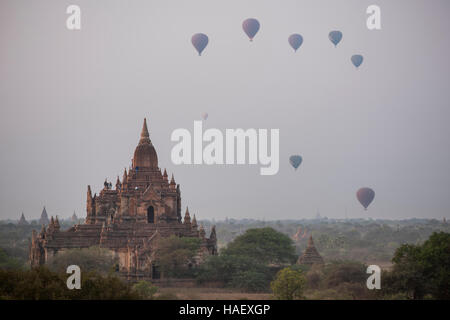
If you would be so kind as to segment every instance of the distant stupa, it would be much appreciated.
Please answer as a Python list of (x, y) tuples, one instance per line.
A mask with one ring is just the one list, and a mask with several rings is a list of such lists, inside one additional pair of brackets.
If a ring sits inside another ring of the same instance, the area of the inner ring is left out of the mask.
[(41, 216), (40, 221), (39, 219), (40, 225), (48, 225), (50, 221), (49, 221), (47, 213), (45, 206), (44, 206)]
[(323, 259), (318, 252), (314, 245), (314, 243), (311, 235), (309, 239), (307, 247), (304, 252), (299, 258), (297, 262), (297, 264), (303, 265), (324, 264), (324, 260)]
[(76, 222), (74, 223), (78, 222), (78, 218), (75, 212), (74, 210), (74, 212), (71, 219), (72, 219), (72, 222)]
[(23, 211), (20, 219), (18, 223), (18, 225), (27, 225), (29, 224), (25, 218)]

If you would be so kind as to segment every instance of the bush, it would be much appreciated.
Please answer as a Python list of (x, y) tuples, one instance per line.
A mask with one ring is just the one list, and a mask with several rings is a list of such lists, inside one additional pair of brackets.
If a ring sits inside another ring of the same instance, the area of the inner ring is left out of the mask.
[(268, 291), (269, 287), (269, 283), (271, 279), (267, 273), (255, 270), (249, 270), (245, 271), (241, 271), (234, 275), (230, 283), (231, 287), (239, 289), (250, 292), (264, 292)]
[(149, 300), (154, 299), (154, 296), (158, 289), (158, 287), (152, 285), (150, 282), (142, 280), (133, 285), (132, 290), (137, 293), (141, 299)]
[(111, 275), (104, 277), (96, 273), (82, 273), (81, 278), (81, 289), (68, 290), (66, 283), (68, 275), (64, 273), (59, 273), (53, 272), (44, 267), (40, 267), (25, 271), (11, 270), (0, 270), (0, 299), (28, 300), (42, 300), (73, 299), (113, 300), (116, 299), (122, 300), (127, 299), (138, 299), (141, 297), (132, 291), (130, 286), (118, 278)]
[(90, 272), (94, 271), (105, 275), (111, 272), (114, 272), (118, 261), (113, 256), (109, 250), (101, 248), (97, 246), (92, 246), (94, 247), (72, 249), (66, 250), (58, 253), (49, 259), (47, 266), (51, 271), (65, 273), (68, 266), (73, 265), (79, 266), (82, 272)]
[(302, 298), (306, 283), (305, 277), (302, 271), (298, 270), (294, 270), (290, 268), (284, 268), (277, 273), (275, 280), (271, 283), (271, 287), (274, 295), (277, 299), (282, 300), (292, 300), (296, 298)]

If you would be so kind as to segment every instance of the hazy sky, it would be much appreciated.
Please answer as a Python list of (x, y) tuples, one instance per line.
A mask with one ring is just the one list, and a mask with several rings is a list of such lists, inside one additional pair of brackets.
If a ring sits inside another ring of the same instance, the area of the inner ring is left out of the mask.
[[(48, 1), (1, 0), (0, 8), (0, 218), (18, 218), (23, 210), (27, 218), (38, 218), (45, 204), (49, 214), (67, 217), (74, 212), (84, 217), (87, 184), (99, 193), (106, 176), (113, 181), (128, 166), (138, 141), (143, 119), (147, 117), (151, 138), (159, 155), (159, 166), (175, 174), (176, 182), (181, 184), (183, 212), (186, 205), (199, 218), (246, 218), (273, 219), (314, 217), (318, 210), (322, 216), (337, 217), (407, 218), (412, 217), (450, 217), (450, 153), (449, 149), (450, 89), (450, 36), (450, 1), (314, 0), (305, 1), (221, 0)], [(174, 166), (170, 159), (172, 131), (177, 128), (193, 129), (193, 120), (199, 120), (203, 111), (210, 113), (205, 126), (212, 128), (280, 128), (280, 170), (276, 176), (260, 176), (259, 166)], [(66, 7), (71, 4), (80, 5), (82, 12), (82, 30), (69, 32), (66, 27)], [(366, 26), (366, 7), (374, 3), (381, 7), (382, 31), (369, 31)], [(376, 196), (368, 211), (364, 211), (354, 195), (357, 189), (365, 186), (374, 188)], [(258, 18), (262, 27), (251, 44), (240, 26), (245, 18)], [(202, 56), (198, 56), (190, 42), (191, 35), (198, 32), (206, 33), (211, 41)], [(301, 33), (304, 39), (302, 47), (295, 54), (286, 40), (293, 33)], [(336, 49), (328, 39), (329, 31), (338, 29), (345, 35)], [(288, 162), (290, 154), (301, 154), (305, 160), (295, 172)], [(349, 61), (354, 53), (362, 53), (366, 59), (358, 71)]]

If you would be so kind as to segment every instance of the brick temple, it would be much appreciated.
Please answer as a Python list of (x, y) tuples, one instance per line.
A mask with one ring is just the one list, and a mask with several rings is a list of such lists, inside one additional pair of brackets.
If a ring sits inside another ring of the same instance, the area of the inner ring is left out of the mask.
[(313, 240), (312, 235), (311, 235), (308, 241), (308, 243), (307, 247), (304, 252), (299, 258), (297, 262), (298, 264), (303, 265), (312, 265), (316, 264), (321, 265), (325, 264), (323, 259), (315, 247)]
[(104, 187), (99, 194), (92, 195), (91, 187), (87, 186), (87, 202), (86, 206), (87, 214), (84, 224), (78, 224), (65, 231), (61, 231), (58, 219), (51, 218), (47, 227), (43, 226), (42, 230), (38, 233), (33, 230), (30, 254), (30, 262), (32, 267), (43, 265), (53, 256), (62, 251), (74, 248), (87, 248), (93, 246), (98, 246), (109, 250), (114, 257), (118, 258), (120, 274), (129, 280), (146, 279), (156, 279), (160, 277), (157, 253), (158, 242), (172, 235), (183, 237), (193, 237), (201, 239), (201, 247), (194, 261), (186, 262), (193, 265), (200, 263), (206, 256), (217, 254), (217, 244), (215, 226), (212, 227), (209, 238), (206, 237), (203, 226), (198, 227), (195, 215), (192, 220), (187, 208), (183, 220), (181, 214), (181, 197), (180, 186), (176, 184), (173, 174), (170, 180), (165, 169), (163, 174), (158, 166), (158, 159), (156, 151), (150, 139), (145, 118), (138, 146), (135, 150), (131, 167), (125, 171), (121, 182), (118, 176), (114, 189), (111, 183), (105, 181)]

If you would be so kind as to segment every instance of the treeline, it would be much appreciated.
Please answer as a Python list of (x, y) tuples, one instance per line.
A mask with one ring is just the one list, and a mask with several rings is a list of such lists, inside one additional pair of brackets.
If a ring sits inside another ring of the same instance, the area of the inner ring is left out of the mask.
[[(392, 259), (393, 266), (390, 271), (383, 270), (381, 277), (381, 290), (369, 290), (366, 285), (367, 277), (367, 266), (362, 262), (339, 260), (325, 260), (325, 265), (304, 266), (296, 264), (298, 256), (294, 243), (288, 236), (271, 228), (259, 228), (248, 230), (233, 240), (214, 257), (199, 253), (200, 244), (198, 239), (173, 237), (162, 239), (157, 252), (159, 266), (164, 277), (197, 279), (199, 285), (213, 282), (226, 288), (244, 292), (272, 293), (274, 298), (283, 299), (450, 299), (450, 233), (436, 232), (421, 244), (402, 244), (395, 252)], [(108, 251), (97, 247), (85, 249), (73, 249), (56, 255), (45, 268), (29, 270), (20, 270), (20, 263), (0, 250), (0, 299), (144, 299), (165, 298), (157, 294), (158, 289), (149, 282), (143, 281), (133, 285), (125, 282), (118, 277), (118, 261), (113, 258)], [(64, 268), (72, 264), (80, 265), (82, 272), (82, 290), (68, 290), (66, 285), (67, 275)]]
[(0, 300), (126, 300), (153, 299), (157, 288), (153, 286), (148, 282), (142, 281), (132, 285), (125, 282), (116, 276), (111, 274), (104, 276), (94, 272), (83, 273), (81, 280), (81, 289), (68, 289), (66, 283), (68, 275), (64, 273), (60, 273), (52, 271), (45, 267), (28, 270), (4, 270), (0, 269)]
[[(225, 221), (215, 222), (219, 247), (222, 248), (249, 229), (270, 227), (293, 238), (299, 230), (303, 238), (295, 240), (296, 254), (301, 254), (306, 247), (309, 235), (313, 236), (316, 247), (326, 260), (355, 260), (369, 262), (382, 262), (389, 263), (397, 248), (404, 244), (420, 244), (427, 240), (433, 232), (445, 232), (450, 233), (450, 223), (434, 219), (382, 220), (360, 219), (341, 220), (321, 218), (319, 219), (266, 221), (244, 219), (240, 220), (229, 219)], [(212, 222), (202, 221), (206, 228)]]
[[(390, 220), (375, 220), (359, 219), (339, 220), (321, 218), (319, 219), (297, 220), (264, 221), (244, 219), (240, 220), (228, 219), (224, 221), (215, 222), (219, 248), (224, 248), (237, 237), (245, 233), (249, 229), (270, 227), (292, 238), (300, 230), (304, 237), (295, 241), (296, 255), (301, 254), (305, 249), (309, 235), (313, 235), (316, 247), (324, 258), (329, 261), (334, 260), (354, 260), (370, 262), (389, 262), (397, 249), (403, 244), (421, 244), (434, 232), (450, 232), (450, 224), (442, 221), (427, 219), (414, 219), (398, 221)], [(19, 225), (0, 221), (0, 246), (8, 255), (17, 259), (21, 264), (26, 265), (28, 257), (32, 229), (39, 231), (41, 227), (34, 221), (28, 225)], [(67, 220), (60, 220), (62, 230), (69, 228), (73, 223)], [(201, 221), (207, 229), (214, 223), (211, 221)]]
[[(308, 266), (296, 264), (297, 256), (293, 241), (284, 234), (269, 227), (248, 230), (231, 242), (216, 256), (210, 256), (198, 268), (190, 269), (191, 275), (200, 283), (208, 281), (217, 281), (227, 287), (248, 292), (272, 292), (275, 297), (283, 297), (317, 299), (450, 299), (450, 233), (435, 232), (422, 245), (403, 244), (396, 250), (392, 260), (392, 270), (381, 272), (381, 290), (368, 290), (366, 282), (368, 277), (366, 264), (357, 261), (329, 260), (324, 266), (318, 265)], [(291, 287), (293, 282), (297, 288), (295, 294), (279, 293), (276, 288)], [(184, 264), (169, 263), (163, 266), (163, 269), (187, 268)]]

